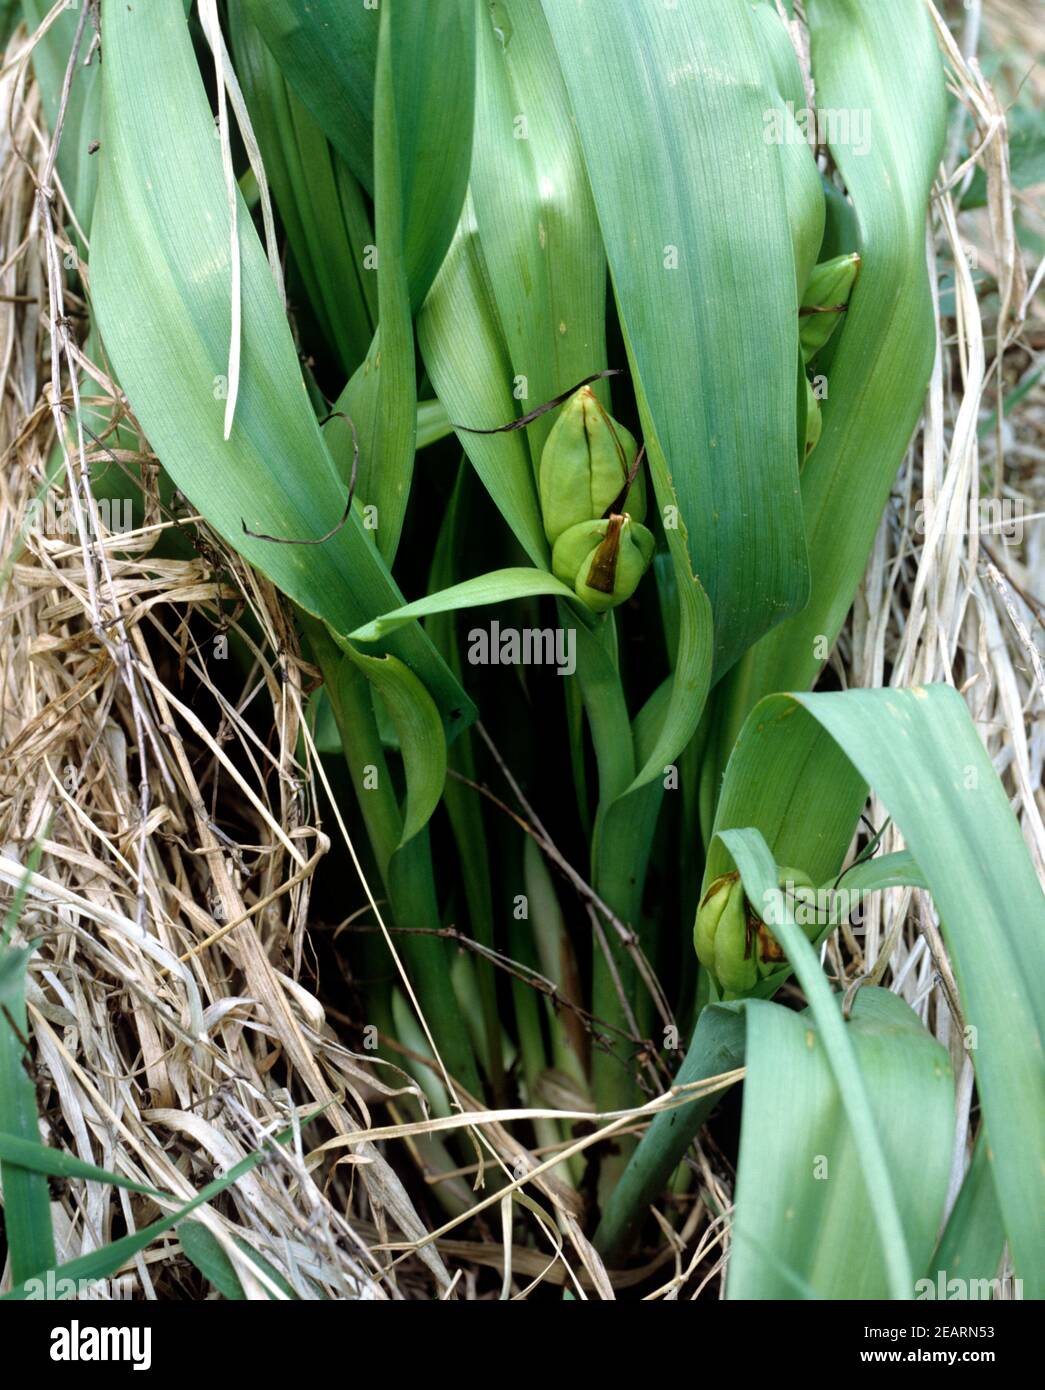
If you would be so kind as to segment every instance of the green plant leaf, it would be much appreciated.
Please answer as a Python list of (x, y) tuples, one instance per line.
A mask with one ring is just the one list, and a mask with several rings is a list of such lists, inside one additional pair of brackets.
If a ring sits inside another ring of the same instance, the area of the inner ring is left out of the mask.
[(821, 439), (802, 471), (801, 488), (812, 585), (807, 606), (759, 643), (730, 679), (730, 715), (724, 732), (722, 761), (747, 714), (761, 697), (777, 690), (809, 688), (848, 614), (892, 485), (920, 413), (936, 349), (936, 336), (925, 250), (925, 224), (930, 191), (944, 140), (945, 98), (942, 65), (928, 8), (908, 0), (882, 0), (870, 6), (855, 0), (811, 0), (807, 7), (818, 108), (847, 118), (828, 128), (832, 153), (856, 210), (861, 271), (830, 361)]
[(926, 1267), (925, 1274), (937, 1292), (941, 1274), (945, 1285), (954, 1276), (970, 1284), (974, 1280), (993, 1280), (997, 1273), (1005, 1243), (1005, 1230), (998, 1202), (995, 1182), (991, 1169), (991, 1159), (985, 1131), (980, 1129), (972, 1159), (932, 1260)]
[(579, 606), (575, 592), (548, 572), (523, 567), (496, 571), (461, 582), (440, 592), (412, 602), (365, 624), (348, 635), (353, 642), (375, 641), (417, 618), (459, 609), (465, 609), (529, 596), (552, 595), (570, 600)]
[(1044, 973), (1045, 901), (1007, 797), (960, 696), (951, 687), (933, 686), (909, 690), (866, 690), (796, 697), (801, 705), (829, 732), (876, 789), (930, 885), (958, 981), (966, 1024), (974, 1029), (975, 1046), (970, 1047), (991, 1153), (998, 1198), (1017, 1271), (1032, 1298), (1045, 1288), (1045, 1226), (1026, 1217), (1041, 1198), (1040, 1156), (1045, 1150), (1045, 1071), (1041, 1043), (1045, 1002), (1034, 984)]
[[(189, 1200), (148, 1226), (61, 1265), (53, 1265), (53, 1251), (50, 1266), (35, 1271), (33, 1276), (14, 1281), (14, 1287), (0, 1297), (0, 1301), (18, 1301), (39, 1297), (36, 1285), (42, 1286), (50, 1273), (56, 1281), (94, 1281), (104, 1279), (114, 1274), (161, 1235), (174, 1227), (194, 1210), (211, 1200), (259, 1166), (268, 1156), (268, 1150), (257, 1150), (235, 1165), (224, 1175), (208, 1184)], [(274, 1136), (275, 1143), (286, 1143), (295, 1131), (291, 1126)], [(301, 1119), (302, 1124), (309, 1123), (326, 1109), (325, 1104)]]
[(517, 416), (519, 406), (512, 393), (512, 369), (496, 309), (476, 225), (471, 197), (467, 198), (454, 239), (418, 318), (418, 341), (435, 389), (452, 423), (469, 427), (458, 432), (461, 445), (502, 516), (533, 563), (547, 569), (549, 553), (540, 513), (536, 485), (528, 445), (522, 430), (486, 434), (470, 432), (476, 429), (496, 429)]
[(672, 8), (609, 0), (592, 7), (580, 0), (545, 0), (544, 7), (577, 121), (635, 379), (647, 401), (646, 442), (657, 435), (688, 532), (692, 569), (708, 594), (714, 614), (716, 670), (725, 671), (752, 641), (805, 603), (809, 583), (798, 484), (794, 381), (798, 306), (792, 243), (779, 156), (764, 137), (764, 114), (771, 103), (750, 8), (727, 0), (684, 0)]
[(81, 1179), (107, 1184), (146, 1195), (169, 1199), (169, 1195), (147, 1184), (142, 1184), (81, 1160), (73, 1155), (47, 1147), (36, 1141), (23, 1139), (13, 1134), (0, 1132), (0, 1162), (34, 1172), (66, 1179)]
[[(244, 1301), (246, 1296), (232, 1260), (209, 1228), (199, 1221), (185, 1220), (177, 1228), (177, 1235), (183, 1251), (187, 1258), (227, 1300)], [(296, 1300), (297, 1296), (283, 1276), (266, 1260), (255, 1251), (241, 1237), (233, 1237), (237, 1246), (245, 1256), (273, 1281), (288, 1298)], [(273, 1300), (276, 1296), (269, 1291), (269, 1298)]]
[(366, 248), (374, 245), (374, 236), (359, 184), (283, 74), (247, 10), (245, 0), (229, 0), (230, 44), (268, 179), (293, 258), (319, 325), (346, 378), (359, 366), (372, 339), (376, 320), (376, 276), (364, 267)]
[[(851, 1134), (859, 1173), (863, 1180), (882, 1259), (883, 1285), (892, 1299), (910, 1299), (913, 1289), (913, 1268), (905, 1228), (881, 1134), (871, 1104), (867, 1080), (856, 1055), (851, 1031), (842, 1020), (839, 996), (835, 995), (822, 971), (815, 950), (794, 921), (787, 898), (777, 887), (777, 864), (758, 830), (739, 829), (722, 832), (720, 837), (740, 873), (749, 902), (764, 905), (761, 915), (768, 919), (768, 906), (773, 904), (772, 929), (807, 998)], [(784, 1261), (794, 1268), (794, 1258)], [(734, 1296), (731, 1272), (730, 1297)], [(929, 1237), (936, 1231), (934, 1220)]]
[[(347, 460), (358, 437), (360, 497), (376, 508), (378, 547), (389, 564), (396, 553), (410, 491), (416, 440), (416, 391), (412, 311), (421, 305), (450, 244), (462, 208), (470, 163), (475, 66), (473, 13), (470, 0), (444, 0), (438, 5), (417, 6), (406, 0), (386, 0), (382, 8), (375, 101), (375, 230), (379, 257), (377, 274), (379, 326), (367, 357), (338, 399), (325, 435), (333, 451)], [(355, 425), (355, 435), (339, 416), (343, 411)], [(429, 61), (432, 52), (444, 54), (439, 64)]]
[(338, 0), (312, 0), (305, 6), (294, 0), (245, 0), (249, 13), (268, 44), (287, 79), (364, 188), (372, 190), (373, 161), (374, 91), (380, 9), (363, 4), (345, 5)]
[[(42, 850), (38, 841), (30, 851), (25, 874), (6, 913), (0, 948), (5, 985), (0, 1005), (0, 1135), (11, 1143), (39, 1147), (39, 1126), (35, 1087), (28, 1066), (28, 1021), (24, 995), (25, 973), (32, 948), (12, 948), (7, 944), (23, 908), (30, 874), (37, 870)], [(45, 1175), (4, 1158), (0, 1151), (0, 1185), (2, 1189), (5, 1229), (12, 1282), (33, 1276), (55, 1262), (55, 1250), (51, 1222), (49, 1186)]]
[[(355, 508), (342, 526), (346, 495), (309, 406), (292, 339), (262, 248), (241, 201), (237, 219), (242, 278), (241, 374), (231, 437), (223, 439), (224, 402), (214, 395), (228, 371), (232, 277), (227, 203), (218, 142), (179, 0), (156, 0), (146, 7), (109, 6), (102, 20), (107, 69), (103, 97), (104, 134), (91, 260), (93, 305), (108, 353), (149, 440), (177, 484), (229, 543), (307, 611), (320, 616), (340, 635), (397, 603), (399, 596)], [(471, 705), (419, 629), (396, 641), (395, 653), (418, 673), (444, 713), (455, 709), (462, 726), (472, 712)], [(293, 541), (331, 536), (320, 545), (278, 544), (246, 535), (244, 528)]]
[[(823, 1298), (887, 1298), (889, 1286), (876, 1235), (876, 1218), (862, 1172), (862, 1162), (832, 1068), (830, 1045), (814, 1018), (759, 999), (747, 1004), (746, 1068), (732, 1248), (727, 1293), (730, 1299), (783, 1300), (797, 1296), (781, 1264)], [(884, 989), (861, 990), (845, 1030), (869, 1096), (875, 1129), (880, 1136), (913, 1268), (920, 1272), (932, 1252), (947, 1187), (953, 1126), (953, 1085), (947, 1052), (932, 1038), (906, 1003)], [(900, 1296), (914, 1298), (913, 1284)]]
[[(84, 32), (65, 111), (62, 136), (57, 155), (57, 171), (74, 214), (85, 234), (90, 235), (98, 172), (98, 154), (91, 154), (91, 146), (101, 135), (100, 91), (102, 87), (99, 55), (95, 53), (89, 66), (84, 65), (94, 31), (89, 17)], [(33, 50), (32, 63), (49, 129), (53, 136), (61, 102), (61, 95), (80, 17), (78, 4), (74, 10), (61, 14)], [(21, 0), (22, 12), (31, 35), (54, 7), (46, 0)]]
[(446, 741), (438, 711), (423, 685), (404, 664), (393, 657), (371, 657), (358, 652), (347, 641), (343, 647), (350, 660), (363, 672), (383, 701), (395, 728), (403, 761), (407, 788), (406, 803), (399, 846), (403, 846), (426, 825), (442, 797), (446, 773)]

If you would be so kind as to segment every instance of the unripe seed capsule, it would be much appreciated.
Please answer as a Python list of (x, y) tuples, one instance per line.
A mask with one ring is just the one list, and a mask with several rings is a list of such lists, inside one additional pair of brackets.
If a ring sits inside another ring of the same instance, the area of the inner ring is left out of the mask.
[[(606, 412), (591, 389), (585, 385), (566, 401), (542, 451), (538, 480), (543, 521), (547, 537), (554, 544), (565, 531), (581, 523), (601, 519), (620, 499), (639, 451), (633, 435)], [(640, 522), (645, 514), (645, 486), (640, 469), (620, 510)]]

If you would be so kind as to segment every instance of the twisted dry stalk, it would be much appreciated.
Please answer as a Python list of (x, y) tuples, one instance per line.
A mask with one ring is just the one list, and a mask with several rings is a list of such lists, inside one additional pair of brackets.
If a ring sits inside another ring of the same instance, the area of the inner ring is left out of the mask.
[[(697, 1195), (688, 1220), (650, 1267), (610, 1279), (581, 1233), (570, 1198), (511, 1131), (532, 1112), (475, 1116), (487, 1152), (515, 1183), (515, 1207), (500, 1194), (502, 1239), (465, 1223), (487, 1196), (436, 1232), (425, 1228), (388, 1160), (410, 1164), (412, 1139), (435, 1124), (386, 1125), (380, 1146), (359, 1136), (415, 1087), (343, 1047), (317, 998), (302, 984), (312, 871), (327, 846), (315, 793), (320, 767), (307, 738), (299, 759), (303, 696), (312, 675), (297, 656), (292, 625), (273, 590), (187, 516), (201, 548), (188, 559), (145, 559), (159, 530), (173, 525), (154, 497), (138, 531), (109, 536), (83, 482), (92, 464), (130, 464), (112, 435), (99, 443), (81, 429), (77, 398), (83, 373), (118, 416), (125, 408), (101, 364), (87, 363), (79, 345), (83, 306), (67, 294), (59, 267), (76, 250), (64, 240), (51, 142), (42, 132), (24, 34), (10, 47), (0, 82), (0, 545), (5, 583), (0, 611), (0, 875), (7, 897), (35, 840), (43, 851), (18, 934), (37, 940), (27, 993), (47, 1143), (186, 1198), (318, 1099), (334, 1135), (303, 1136), (198, 1215), (225, 1248), (250, 1298), (275, 1291), (266, 1274), (243, 1256), (234, 1235), (272, 1262), (301, 1297), (474, 1296), (477, 1270), (492, 1265), (518, 1297), (543, 1280), (603, 1298), (675, 1264), (650, 1297), (690, 1297), (723, 1277), (729, 1248), (729, 1181), (697, 1145)], [(1031, 398), (983, 441), (975, 427), (1006, 366), (1017, 371), (1042, 344), (1043, 324), (1021, 276), (999, 105), (973, 62), (951, 52), (954, 82), (980, 134), (991, 199), (985, 216), (957, 221), (953, 161), (940, 176), (930, 249), (937, 270), (954, 267), (956, 312), (940, 319), (940, 349), (924, 419), (896, 487), (834, 668), (848, 686), (950, 680), (962, 688), (1010, 795), (1039, 869), (1045, 864), (1039, 785), (1045, 748), (1040, 673), (1042, 526), (1028, 520), (1019, 547), (967, 524), (985, 466), (1028, 517), (1040, 512), (1042, 405)], [(870, 909), (864, 932), (831, 954), (848, 978), (881, 962), (885, 981), (911, 1001), (960, 1063), (954, 1191), (967, 1153), (971, 1084), (947, 957), (928, 899), (892, 892)], [(60, 1259), (71, 1259), (156, 1216), (149, 1202), (98, 1184), (67, 1184), (53, 1205)], [(137, 1296), (199, 1296), (200, 1286), (171, 1236), (152, 1245), (128, 1273)], [(212, 678), (210, 641), (227, 634), (246, 642), (254, 662), (235, 701)], [(68, 481), (76, 531), (57, 535), (38, 503), (57, 442)], [(995, 323), (984, 324), (970, 262), (970, 234), (981, 266), (1004, 287), (1001, 361)], [(522, 1215), (539, 1244), (513, 1244), (513, 1213)], [(451, 1281), (442, 1255), (464, 1268)], [(154, 465), (142, 442), (138, 465)]]

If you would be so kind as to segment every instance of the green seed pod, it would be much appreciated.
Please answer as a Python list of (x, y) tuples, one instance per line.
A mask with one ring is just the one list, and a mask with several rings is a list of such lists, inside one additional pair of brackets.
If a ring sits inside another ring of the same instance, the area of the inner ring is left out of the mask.
[(713, 881), (700, 901), (694, 925), (694, 944), (698, 960), (709, 970), (714, 970), (714, 946), (716, 932), (732, 886), (738, 881), (739, 875), (735, 872), (718, 877)]
[(841, 320), (857, 278), (861, 262), (859, 254), (855, 252), (833, 258), (815, 267), (808, 281), (801, 303), (799, 326), (800, 341), (804, 359), (808, 363), (830, 338)]
[(746, 994), (754, 988), (758, 980), (754, 924), (756, 920), (749, 907), (742, 883), (738, 880), (729, 892), (715, 937), (715, 960), (714, 971), (723, 990), (735, 996)]
[[(776, 939), (746, 897), (739, 874), (734, 872), (715, 879), (700, 902), (694, 928), (694, 945), (701, 964), (711, 971), (723, 991), (735, 997), (750, 993), (759, 981), (781, 969), (786, 963), (786, 958)], [(781, 867), (778, 872), (778, 886), (795, 896), (790, 905), (794, 912), (799, 898), (815, 904), (815, 889), (810, 879), (800, 871), (790, 867)], [(812, 940), (820, 929), (814, 913), (810, 913), (811, 921), (802, 928)]]
[(807, 402), (805, 448), (805, 459), (809, 456), (819, 441), (822, 433), (822, 413), (820, 403), (816, 396), (812, 384), (807, 380)]
[(572, 586), (580, 598), (594, 611), (603, 612), (624, 602), (633, 594), (653, 557), (656, 541), (649, 530), (626, 515), (615, 514), (609, 518), (583, 522), (571, 527), (559, 536), (554, 545), (552, 555), (552, 571), (562, 582)]
[[(545, 532), (553, 545), (566, 530), (581, 523), (602, 518), (619, 499), (639, 451), (633, 435), (606, 413), (590, 388), (585, 385), (566, 401), (544, 445), (539, 470), (539, 493)], [(641, 523), (645, 514), (645, 489), (641, 468), (627, 495), (622, 511)]]

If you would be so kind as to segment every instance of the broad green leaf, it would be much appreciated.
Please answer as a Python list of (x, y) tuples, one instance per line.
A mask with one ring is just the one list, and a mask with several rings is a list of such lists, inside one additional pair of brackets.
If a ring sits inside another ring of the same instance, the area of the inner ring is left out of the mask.
[[(535, 0), (494, 0), (476, 7), (478, 64), (475, 145), (470, 185), (479, 237), (510, 364), (513, 395), (523, 413), (605, 367), (606, 262), (580, 145), (548, 24)], [(533, 469), (556, 417), (549, 412), (526, 427)], [(610, 403), (605, 381), (595, 387), (606, 406)], [(477, 361), (467, 381), (474, 391), (483, 390), (471, 380), (480, 365)], [(471, 334), (459, 321), (457, 331)]]
[(817, 260), (824, 234), (825, 210), (822, 180), (811, 148), (796, 120), (795, 113), (804, 111), (807, 103), (803, 79), (792, 41), (773, 4), (768, 0), (763, 0), (752, 8), (757, 31), (765, 41), (766, 80), (777, 96), (774, 106), (763, 113), (763, 136), (779, 150), (783, 168), (784, 189), (794, 252), (796, 286), (800, 296)]
[[(177, 484), (228, 542), (308, 612), (318, 615), (341, 635), (400, 599), (355, 509), (339, 528), (347, 497), (309, 406), (293, 343), (265, 257), (242, 200), (236, 218), (242, 274), (241, 375), (231, 438), (224, 440), (222, 387), (228, 371), (232, 289), (229, 217), (218, 142), (179, 0), (156, 0), (147, 6), (109, 6), (102, 20), (106, 55), (102, 163), (92, 245), (92, 305), (115, 370), (152, 445)], [(443, 712), (458, 709), (461, 722), (471, 713), (467, 700), (419, 629), (394, 643), (395, 651), (421, 677)], [(293, 541), (333, 535), (320, 545), (278, 544), (246, 535), (244, 528)]]
[(400, 847), (420, 831), (430, 818), (441, 800), (446, 774), (446, 742), (438, 710), (422, 684), (405, 665), (394, 657), (372, 657), (357, 652), (348, 642), (343, 647), (351, 660), (365, 675), (383, 701), (397, 734), (405, 772), (407, 791)]
[(772, 100), (749, 7), (729, 0), (681, 0), (677, 6), (636, 5), (632, 0), (545, 0), (544, 7), (577, 121), (635, 379), (648, 405), (643, 434), (657, 436), (688, 532), (692, 567), (714, 610), (716, 670), (724, 672), (753, 641), (805, 603), (808, 583), (796, 457), (795, 378), (797, 303), (793, 250), (779, 153), (764, 139), (764, 115)]
[(372, 190), (374, 88), (380, 7), (363, 3), (345, 4), (340, 0), (311, 0), (305, 5), (296, 0), (245, 0), (249, 13), (266, 40), (286, 78), (364, 188)]
[(973, 1297), (969, 1287), (974, 1280), (993, 1280), (997, 1274), (1005, 1242), (1005, 1230), (999, 1206), (986, 1133), (982, 1129), (977, 1139), (972, 1159), (932, 1259), (925, 1267), (925, 1275), (937, 1293), (942, 1275), (945, 1288), (951, 1278), (959, 1278), (966, 1284), (967, 1296)]
[(734, 675), (725, 749), (758, 698), (775, 690), (809, 688), (848, 613), (894, 479), (919, 416), (936, 349), (935, 330), (925, 250), (925, 219), (944, 134), (944, 88), (942, 66), (928, 8), (910, 0), (811, 0), (807, 6), (818, 107), (835, 118), (828, 131), (833, 156), (855, 206), (862, 268), (830, 364), (821, 440), (803, 469), (801, 487), (812, 587), (807, 607), (764, 639)]
[(453, 242), (418, 318), (418, 342), (437, 394), (453, 424), (468, 427), (457, 434), (465, 453), (520, 545), (536, 566), (548, 567), (549, 557), (528, 445), (522, 430), (489, 434), (471, 433), (472, 429), (495, 429), (518, 416), (518, 404), (512, 392), (512, 370), (492, 293), (475, 222), (471, 197), (467, 198)]
[(908, 690), (871, 690), (797, 697), (801, 705), (829, 732), (870, 782), (892, 816), (931, 889), (959, 985), (966, 1025), (975, 1030), (972, 1054), (1000, 1206), (1018, 1274), (1032, 1298), (1045, 1286), (1045, 1223), (1027, 1215), (1040, 1210), (1043, 1189), (1040, 1161), (1045, 1149), (1045, 1073), (1041, 1039), (1045, 1002), (1036, 984), (1044, 975), (1045, 901), (1007, 797), (959, 694), (947, 686)]
[[(416, 440), (416, 390), (412, 311), (421, 305), (450, 244), (462, 208), (470, 160), (475, 59), (471, 0), (441, 0), (440, 5), (418, 6), (407, 0), (386, 0), (382, 9), (375, 101), (375, 159), (374, 176), (379, 328), (365, 360), (341, 395), (327, 433), (328, 443), (345, 458), (358, 438), (360, 460), (359, 491), (363, 502), (376, 508), (378, 548), (389, 564), (395, 557), (410, 491)], [(355, 437), (340, 416), (342, 411), (355, 425)], [(443, 55), (439, 63), (430, 62), (432, 52)]]
[(376, 275), (364, 267), (364, 256), (375, 241), (359, 184), (300, 98), (289, 85), (249, 14), (244, 0), (231, 0), (228, 10), (232, 53), (268, 179), (294, 262), (303, 281), (313, 313), (346, 378), (358, 367), (372, 338), (376, 319)]
[[(882, 1269), (881, 1289), (894, 1299), (910, 1299), (913, 1288), (913, 1268), (904, 1220), (897, 1198), (897, 1185), (886, 1154), (881, 1126), (872, 1109), (867, 1078), (855, 1052), (853, 1031), (843, 1020), (839, 1002), (821, 969), (816, 952), (794, 921), (786, 895), (777, 888), (777, 866), (760, 832), (749, 828), (722, 832), (721, 839), (739, 870), (748, 901), (765, 906), (762, 915), (768, 917), (768, 905), (773, 904), (773, 930), (808, 1000), (810, 1012), (826, 1054), (827, 1067), (835, 1083), (840, 1106), (851, 1134), (858, 1172), (864, 1186)], [(949, 1081), (947, 1068), (938, 1064), (940, 1076)], [(930, 1224), (929, 1241), (935, 1232), (935, 1216)], [(795, 1258), (784, 1259), (789, 1268), (795, 1268)], [(735, 1298), (732, 1272), (728, 1292)], [(948, 1116), (954, 1101), (949, 1100), (946, 1108)], [(750, 1001), (757, 1011), (760, 1000)], [(943, 1165), (946, 1174), (947, 1148)]]
[[(861, 1160), (831, 1067), (830, 1045), (813, 1017), (754, 999), (747, 1004), (746, 1069), (728, 1298), (767, 1300), (793, 1298), (797, 1294), (779, 1268), (784, 1265), (821, 1297), (836, 1299), (887, 1298), (889, 1287), (876, 1236), (876, 1222), (861, 1169)], [(906, 1003), (886, 990), (867, 988), (858, 994), (846, 1032), (868, 1092), (875, 1126), (880, 1136), (914, 1270), (923, 1269), (932, 1251), (947, 1186), (953, 1126), (953, 1085), (947, 1053), (929, 1034)], [(913, 1284), (904, 1296), (914, 1298)]]
[(353, 642), (375, 641), (417, 618), (458, 609), (466, 609), (518, 598), (542, 595), (553, 595), (579, 604), (575, 592), (546, 571), (522, 567), (496, 571), (464, 581), (440, 592), (412, 602), (361, 626), (349, 635)]

